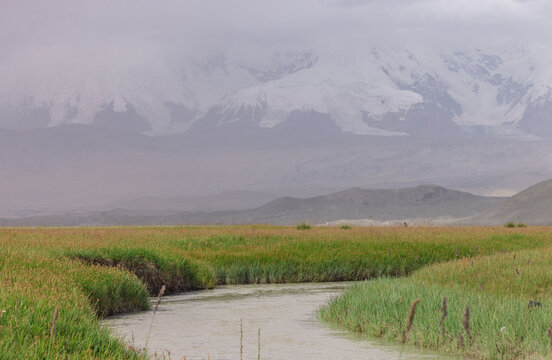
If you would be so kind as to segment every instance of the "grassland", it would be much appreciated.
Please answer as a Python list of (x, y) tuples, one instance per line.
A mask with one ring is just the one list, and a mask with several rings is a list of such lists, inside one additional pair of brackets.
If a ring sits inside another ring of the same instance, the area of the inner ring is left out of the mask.
[[(407, 342), (422, 347), (436, 349), (456, 355), (460, 354), (467, 357), (486, 359), (543, 359), (552, 357), (551, 347), (552, 339), (549, 331), (552, 321), (552, 247), (516, 251), (484, 256), (467, 257), (450, 262), (432, 265), (416, 271), (408, 277), (398, 279), (382, 278), (355, 286), (324, 308), (321, 313), (322, 318), (338, 323), (352, 330), (395, 341), (402, 341), (402, 335), (410, 305), (416, 299), (420, 299), (411, 331), (408, 333)], [(469, 309), (469, 335), (463, 323), (466, 305)], [(441, 326), (443, 299), (447, 297), (447, 314)]]
[[(537, 322), (538, 314), (543, 315), (540, 327), (519, 340), (517, 329), (506, 323), (506, 336), (513, 336), (522, 346), (508, 349), (523, 355), (529, 338), (536, 353), (546, 354), (547, 348), (541, 329), (548, 320), (547, 305), (530, 312), (524, 302), (531, 296), (547, 304), (548, 276), (534, 277), (536, 286), (525, 287), (521, 281), (516, 288), (506, 274), (503, 281), (512, 286), (506, 291), (498, 283), (485, 285), (462, 277), (465, 263), (483, 280), (485, 268), (492, 272), (496, 262), (484, 256), (511, 256), (516, 251), (520, 260), (535, 254), (545, 260), (552, 236), (545, 228), (510, 229), (506, 228), (354, 228), (350, 229), (328, 228), (298, 229), (294, 227), (244, 226), (240, 227), (177, 227), (0, 229), (0, 359), (88, 358), (111, 359), (145, 358), (144, 354), (128, 348), (101, 326), (98, 319), (106, 315), (149, 308), (148, 296), (155, 294), (164, 283), (168, 293), (196, 289), (211, 288), (217, 284), (234, 284), (360, 280), (379, 277), (384, 279), (360, 285), (325, 310), (323, 317), (357, 330), (394, 339), (394, 331), (401, 331), (411, 296), (421, 297), (420, 315), (425, 307), (436, 306), (423, 297), (432, 294), (436, 301), (449, 292), (449, 282), (467, 283), (451, 292), (447, 333), (451, 340), (456, 334), (456, 306), (462, 309), (472, 296), (481, 298), (480, 311), (496, 305), (494, 299), (507, 299), (508, 306), (526, 310), (527, 318)], [(417, 316), (408, 342), (430, 347), (443, 347), (418, 334), (424, 332), (423, 315)], [(477, 311), (474, 306), (473, 344), (461, 350), (469, 354), (480, 354), (475, 340), (479, 334)], [(530, 268), (518, 264), (516, 276), (530, 276)], [(460, 266), (455, 270), (436, 270), (443, 276), (434, 276), (433, 266)], [(365, 304), (370, 298), (373, 310), (362, 309)], [(52, 321), (57, 307), (60, 311), (54, 327)], [(433, 314), (427, 317), (427, 324), (433, 326)], [(412, 274), (408, 279), (390, 279)], [(389, 304), (385, 312), (380, 303)], [(458, 295), (458, 306), (453, 298)]]

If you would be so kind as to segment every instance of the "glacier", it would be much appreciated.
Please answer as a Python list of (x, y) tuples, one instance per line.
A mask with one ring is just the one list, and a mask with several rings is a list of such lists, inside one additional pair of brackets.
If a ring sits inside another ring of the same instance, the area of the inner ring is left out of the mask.
[(328, 115), (341, 131), (358, 135), (436, 137), (475, 137), (482, 136), (527, 138), (552, 137), (552, 124), (547, 114), (552, 105), (552, 68), (542, 48), (534, 47), (474, 49), (442, 49), (368, 45), (364, 48), (345, 53), (327, 49), (279, 50), (264, 59), (240, 60), (225, 54), (201, 58), (173, 59), (161, 52), (140, 50), (136, 46), (122, 52), (119, 47), (107, 48), (103, 54), (91, 54), (86, 48), (72, 49), (70, 58), (60, 56), (67, 49), (54, 49), (36, 56), (15, 56), (7, 61), (0, 71), (0, 129), (28, 129), (69, 124), (85, 124), (122, 127), (147, 135), (162, 135), (183, 133), (206, 122), (217, 125), (247, 122), (261, 128), (271, 128), (290, 120), (290, 114), (299, 112)]

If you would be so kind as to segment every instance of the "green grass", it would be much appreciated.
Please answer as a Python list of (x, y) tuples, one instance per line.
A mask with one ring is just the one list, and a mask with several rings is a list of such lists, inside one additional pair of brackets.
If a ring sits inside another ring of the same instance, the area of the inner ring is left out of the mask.
[[(20, 358), (40, 359), (69, 358), (122, 359), (144, 358), (112, 336), (109, 331), (100, 326), (99, 318), (116, 313), (148, 309), (150, 295), (156, 295), (162, 283), (167, 286), (167, 293), (196, 289), (207, 289), (219, 284), (272, 283), (355, 280), (406, 276), (429, 265), (452, 260), (527, 249), (542, 249), (550, 244), (551, 236), (546, 228), (519, 229), (493, 228), (357, 228), (347, 229), (314, 227), (306, 231), (291, 227), (255, 226), (232, 227), (39, 228), (19, 229), (0, 229), (0, 344), (1, 359)], [(54, 338), (49, 335), (53, 313), (56, 307), (61, 308)], [(428, 277), (416, 281), (423, 287), (436, 282)]]
[(520, 228), (525, 228), (528, 226), (524, 223), (518, 223), (517, 225), (512, 221), (508, 221), (504, 226), (508, 228), (515, 228), (516, 226)]
[(299, 224), (298, 224), (296, 228), (298, 230), (307, 230), (311, 229), (311, 225), (309, 223), (303, 222)]
[[(546, 333), (552, 317), (552, 307), (528, 308), (527, 301), (518, 298), (500, 297), (472, 290), (468, 291), (453, 287), (449, 288), (435, 285), (422, 285), (405, 277), (401, 279), (378, 279), (355, 286), (333, 301), (320, 312), (323, 319), (339, 323), (352, 331), (364, 333), (392, 341), (400, 341), (410, 305), (416, 298), (420, 299), (414, 319), (412, 328), (408, 334), (407, 342), (420, 347), (434, 349), (454, 355), (465, 355), (470, 357), (486, 359), (509, 359), (534, 358), (550, 356), (550, 345)], [(448, 315), (444, 321), (445, 337), (441, 336), (439, 324), (442, 314), (440, 310), (445, 296), (448, 304)], [(470, 310), (470, 329), (472, 336), (469, 340), (462, 325), (462, 320), (466, 305)], [(465, 339), (463, 348), (459, 344), (459, 334)]]
[[(34, 254), (30, 255), (16, 250), (3, 248), (0, 257), (0, 359), (46, 359), (79, 358), (140, 359), (146, 357), (128, 348), (111, 334), (108, 330), (100, 326), (95, 310), (105, 306), (118, 307), (122, 310), (129, 309), (146, 309), (148, 305), (144, 300), (143, 286), (129, 273), (110, 268), (92, 268), (67, 261), (44, 257)], [(50, 335), (53, 315), (56, 307), (60, 308), (53, 336)], [(122, 298), (122, 303), (105, 305), (105, 299)], [(133, 304), (124, 304), (130, 300)]]
[[(423, 347), (484, 359), (549, 358), (551, 346), (547, 331), (552, 321), (552, 248), (535, 249), (466, 258), (448, 263), (433, 265), (414, 272), (410, 277), (398, 279), (384, 278), (361, 284), (347, 291), (340, 297), (334, 300), (321, 311), (321, 318), (338, 323), (354, 331), (361, 332), (391, 340), (399, 341), (410, 303), (417, 298), (421, 299), (407, 342)], [(446, 337), (440, 336), (439, 322), (442, 315), (440, 309), (445, 295), (448, 303), (448, 316), (445, 321)], [(461, 322), (464, 310), (469, 305), (471, 337), (468, 341)], [(529, 300), (538, 301), (543, 306), (529, 307)], [(463, 347), (459, 347), (459, 333), (466, 339)]]
[[(148, 292), (153, 295), (158, 293), (163, 284), (170, 290), (167, 294), (197, 289), (209, 289), (213, 287), (215, 281), (213, 272), (202, 264), (182, 256), (174, 255), (167, 252), (163, 253), (151, 248), (128, 248), (110, 247), (98, 249), (94, 248), (64, 251), (64, 256), (81, 261), (87, 264), (91, 264), (122, 268), (136, 275), (145, 285)], [(118, 309), (110, 309), (110, 313), (118, 313)]]

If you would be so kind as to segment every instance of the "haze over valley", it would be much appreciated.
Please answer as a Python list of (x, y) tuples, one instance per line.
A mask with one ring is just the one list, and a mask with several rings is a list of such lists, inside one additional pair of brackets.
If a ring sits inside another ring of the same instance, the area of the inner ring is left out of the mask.
[[(382, 6), (376, 2), (308, 1), (301, 12), (311, 12), (312, 19), (302, 25), (313, 30), (302, 33), (284, 26), (293, 16), (291, 3), (284, 2), (275, 17), (261, 11), (257, 20), (246, 18), (240, 9), (251, 11), (259, 5), (243, 0), (229, 11), (236, 17), (225, 18), (210, 5), (168, 3), (157, 9), (146, 3), (132, 4), (135, 17), (120, 18), (128, 3), (103, 3), (106, 12), (60, 0), (68, 15), (41, 33), (33, 32), (40, 24), (58, 16), (53, 8), (41, 4), (42, 13), (27, 13), (27, 26), (11, 38), (3, 35), (0, 74), (0, 156), (3, 174), (0, 178), (0, 217), (9, 218), (119, 209), (202, 212), (253, 209), (282, 196), (306, 198), (359, 187), (365, 189), (396, 189), (432, 184), (485, 196), (510, 196), (538, 182), (552, 177), (552, 77), (551, 52), (547, 46), (547, 22), (539, 22), (545, 3), (508, 1), (509, 6), (479, 8), (476, 16), (456, 3), (445, 9), (434, 1), (410, 1)], [(77, 24), (87, 10), (86, 21), (79, 24), (80, 34), (64, 33), (60, 29)], [(141, 31), (144, 19), (158, 27), (154, 34)], [(2, 24), (4, 35), (17, 24), (7, 19)], [(254, 26), (265, 40), (259, 42), (249, 29)], [(509, 22), (507, 26), (495, 20), (495, 11)], [(324, 25), (331, 12), (334, 31)], [(500, 30), (490, 34), (482, 30), (491, 25)], [(387, 23), (379, 19), (392, 13), (394, 21)], [(15, 13), (24, 13), (27, 5), (12, 8)], [(194, 14), (205, 14), (202, 22), (195, 21)], [(424, 12), (438, 16), (434, 19), (424, 18)]]

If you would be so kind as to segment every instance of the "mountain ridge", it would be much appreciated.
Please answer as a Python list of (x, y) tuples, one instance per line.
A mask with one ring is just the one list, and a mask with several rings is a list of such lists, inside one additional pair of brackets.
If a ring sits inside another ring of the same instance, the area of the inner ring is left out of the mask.
[[(290, 117), (294, 112), (315, 113), (328, 117), (341, 131), (359, 135), (435, 137), (511, 136), (520, 137), (552, 137), (552, 127), (546, 115), (552, 103), (552, 70), (549, 64), (535, 55), (538, 49), (527, 48), (492, 50), (477, 49), (451, 50), (408, 49), (389, 46), (369, 46), (357, 50), (347, 59), (334, 51), (276, 51), (267, 60), (249, 63), (231, 59), (224, 55), (201, 59), (188, 59), (184, 65), (175, 68), (156, 58), (137, 63), (128, 71), (107, 71), (112, 61), (119, 68), (126, 68), (120, 59), (107, 59), (83, 77), (78, 67), (69, 67), (63, 77), (50, 81), (48, 76), (27, 79), (23, 88), (20, 81), (6, 90), (0, 104), (1, 128), (31, 128), (76, 123), (110, 127), (123, 127), (140, 133), (154, 135), (184, 133), (194, 128), (244, 124), (269, 129), (294, 120)], [(83, 87), (91, 79), (91, 84)]]
[(116, 209), (103, 211), (74, 213), (50, 216), (37, 216), (18, 219), (0, 219), (0, 226), (64, 226), (99, 225), (167, 225), (200, 224), (269, 224), (290, 225), (305, 221), (313, 223), (324, 223), (344, 219), (369, 219), (379, 221), (401, 220), (415, 218), (460, 217), (475, 213), (501, 202), (504, 198), (479, 196), (434, 185), (421, 185), (413, 188), (393, 189), (371, 189), (353, 188), (329, 194), (307, 198), (283, 197), (271, 201), (261, 206), (247, 210), (204, 212), (171, 212), (167, 209), (143, 210)]

